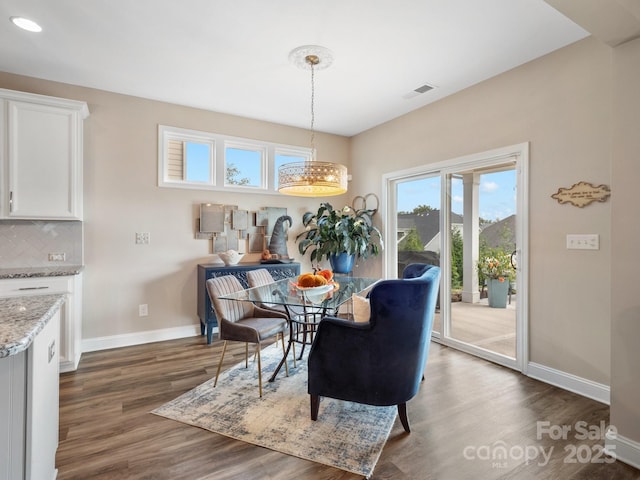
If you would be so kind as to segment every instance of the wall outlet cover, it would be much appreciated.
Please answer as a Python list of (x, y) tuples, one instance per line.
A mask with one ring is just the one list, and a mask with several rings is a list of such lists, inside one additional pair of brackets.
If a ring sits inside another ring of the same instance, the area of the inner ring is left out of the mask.
[(138, 244), (149, 244), (150, 242), (150, 233), (148, 232), (137, 232), (135, 235), (135, 243)]
[(566, 248), (569, 249), (594, 250), (599, 250), (599, 234), (567, 234), (566, 239)]

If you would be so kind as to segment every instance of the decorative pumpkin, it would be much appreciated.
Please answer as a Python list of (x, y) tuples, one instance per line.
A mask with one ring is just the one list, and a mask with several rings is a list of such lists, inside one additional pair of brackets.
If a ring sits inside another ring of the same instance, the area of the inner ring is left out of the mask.
[(298, 286), (306, 288), (327, 285), (328, 283), (327, 279), (324, 276), (311, 273), (304, 273), (299, 276), (297, 280)]
[(300, 287), (306, 287), (304, 288), (316, 286), (315, 285), (315, 281), (314, 277), (315, 275), (311, 273), (303, 273), (298, 277), (298, 281), (297, 282)]
[(318, 273), (316, 274), (322, 276), (329, 282), (333, 279), (334, 275), (332, 270), (326, 269), (316, 272)]
[(314, 274), (314, 279), (315, 285), (313, 286), (323, 286), (328, 284), (328, 281), (324, 276), (316, 274), (315, 276)]
[(262, 251), (262, 255), (261, 256), (262, 260), (270, 260), (272, 256), (270, 251), (267, 249), (266, 249)]

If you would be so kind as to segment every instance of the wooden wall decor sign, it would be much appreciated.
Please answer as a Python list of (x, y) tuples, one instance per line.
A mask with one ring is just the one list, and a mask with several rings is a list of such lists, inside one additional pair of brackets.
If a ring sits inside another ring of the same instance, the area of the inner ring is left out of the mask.
[(593, 184), (582, 181), (569, 188), (559, 188), (556, 194), (551, 195), (551, 197), (557, 200), (560, 204), (569, 203), (575, 206), (582, 208), (596, 201), (599, 202), (605, 202), (611, 196), (610, 188), (605, 185), (594, 186)]

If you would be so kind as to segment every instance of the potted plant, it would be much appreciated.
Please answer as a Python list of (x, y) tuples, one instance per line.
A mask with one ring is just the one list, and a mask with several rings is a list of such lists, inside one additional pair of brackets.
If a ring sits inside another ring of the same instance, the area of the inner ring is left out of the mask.
[(341, 273), (349, 273), (352, 269), (355, 257), (365, 259), (369, 257), (378, 255), (382, 247), (382, 237), (380, 231), (373, 225), (372, 220), (375, 210), (355, 210), (350, 207), (346, 206), (339, 210), (334, 209), (331, 203), (321, 203), (317, 213), (306, 212), (301, 220), (306, 229), (295, 238), (298, 243), (299, 252), (304, 255), (309, 251), (312, 264), (317, 264), (325, 258), (329, 259), (334, 272)]
[(515, 278), (515, 270), (512, 266), (510, 256), (502, 251), (497, 251), (491, 256), (485, 257), (479, 261), (478, 266), (480, 274), (487, 281), (489, 306), (496, 308), (506, 308), (507, 297), (510, 283)]

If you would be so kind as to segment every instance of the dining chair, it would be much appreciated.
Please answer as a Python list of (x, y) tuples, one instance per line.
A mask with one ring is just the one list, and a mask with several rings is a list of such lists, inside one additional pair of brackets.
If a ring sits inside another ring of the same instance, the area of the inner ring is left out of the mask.
[[(313, 341), (313, 336), (315, 332), (315, 327), (320, 320), (321, 316), (325, 313), (325, 309), (311, 306), (297, 308), (290, 306), (280, 305), (269, 303), (262, 303), (262, 307), (286, 313), (290, 323), (290, 341), (293, 353), (294, 369), (296, 366), (296, 352), (295, 343), (301, 344), (301, 351), (298, 360), (302, 359), (306, 345), (310, 345)], [(269, 271), (265, 269), (255, 269), (247, 272), (247, 282), (250, 287), (261, 287), (275, 282)]]
[[(274, 283), (275, 280), (269, 271), (263, 268), (247, 271), (247, 283), (250, 288), (261, 287)], [(287, 306), (283, 305), (264, 302), (259, 305), (263, 308), (273, 310), (285, 314), (289, 322), (291, 322), (291, 317), (296, 315)], [(291, 344), (293, 352), (293, 363), (295, 369), (296, 363), (295, 342)], [(294, 334), (294, 329), (290, 327), (290, 340)]]
[(402, 279), (382, 280), (376, 283), (369, 294), (370, 314), (368, 322), (356, 322), (329, 316), (323, 318), (319, 325), (308, 358), (308, 391), (310, 398), (312, 420), (317, 420), (321, 396), (376, 406), (387, 406), (396, 405), (401, 422), (406, 432), (410, 432), (406, 407), (407, 401), (415, 396), (422, 380), (429, 349), (440, 276), (440, 267), (423, 264), (412, 264), (405, 269)]
[[(214, 383), (215, 388), (218, 380), (228, 341), (234, 341), (245, 342), (245, 367), (248, 367), (248, 344), (252, 343), (256, 345), (255, 353), (257, 358), (258, 366), (259, 392), (262, 398), (262, 379), (260, 351), (262, 341), (273, 336), (280, 336), (284, 356), (285, 352), (284, 332), (287, 328), (287, 316), (282, 313), (256, 306), (251, 302), (245, 301), (227, 300), (219, 297), (244, 289), (236, 276), (229, 275), (208, 279), (206, 283), (207, 289), (209, 295), (218, 320), (218, 333), (219, 339), (224, 341), (222, 352), (218, 366)], [(285, 361), (286, 376), (288, 376), (288, 368)]]
[[(252, 270), (246, 272), (247, 283), (249, 288), (262, 287), (274, 283), (275, 280), (269, 271), (263, 267), (258, 269)], [(286, 306), (272, 303), (264, 302), (259, 305), (264, 308), (277, 311), (286, 315), (289, 315), (285, 307)]]

